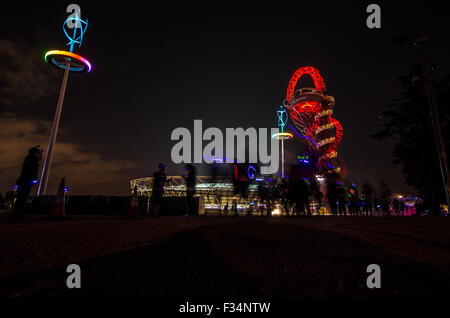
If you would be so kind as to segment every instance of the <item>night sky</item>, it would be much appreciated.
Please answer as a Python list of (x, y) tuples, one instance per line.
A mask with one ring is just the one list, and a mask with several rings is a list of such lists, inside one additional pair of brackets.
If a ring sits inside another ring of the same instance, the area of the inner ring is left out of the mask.
[[(170, 150), (174, 143), (170, 139), (171, 131), (180, 126), (193, 129), (193, 119), (203, 119), (203, 127), (276, 127), (275, 109), (283, 102), (290, 77), (298, 67), (315, 66), (324, 78), (329, 94), (335, 97), (334, 117), (342, 123), (344, 130), (343, 141), (338, 149), (347, 166), (349, 180), (361, 185), (365, 178), (376, 184), (380, 178), (386, 179), (395, 193), (413, 193), (412, 189), (405, 185), (399, 167), (391, 164), (391, 144), (374, 140), (370, 135), (376, 132), (381, 121), (380, 114), (401, 89), (398, 77), (407, 73), (411, 64), (419, 60), (413, 44), (392, 45), (388, 42), (393, 36), (414, 32), (420, 27), (431, 36), (430, 53), (440, 66), (439, 75), (450, 74), (447, 13), (439, 4), (428, 1), (418, 4), (408, 1), (391, 4), (378, 1), (382, 12), (382, 28), (378, 30), (366, 28), (366, 7), (370, 2), (316, 1), (312, 2), (300, 1), (281, 4), (277, 1), (241, 2), (167, 2), (156, 4), (125, 2), (79, 2), (82, 19), (89, 19), (89, 24), (82, 46), (74, 50), (92, 62), (93, 70), (86, 74), (71, 74), (69, 78), (48, 192), (56, 192), (56, 183), (65, 175), (73, 193), (127, 194), (131, 178), (151, 176), (160, 161), (168, 164), (168, 175), (180, 174), (182, 166), (171, 163)], [(2, 4), (0, 48), (0, 193), (4, 193), (13, 186), (27, 149), (37, 144), (45, 149), (54, 113), (63, 72), (45, 63), (42, 56), (49, 49), (66, 49), (62, 25), (68, 14), (64, 11), (69, 2), (56, 1), (52, 4), (22, 5)], [(310, 86), (308, 80), (301, 79), (300, 86)]]

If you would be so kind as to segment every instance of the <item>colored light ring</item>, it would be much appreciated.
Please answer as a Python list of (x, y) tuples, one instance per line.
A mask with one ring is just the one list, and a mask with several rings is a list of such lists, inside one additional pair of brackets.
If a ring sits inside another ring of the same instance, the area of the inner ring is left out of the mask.
[[(46, 62), (51, 64), (54, 66), (64, 70), (66, 69), (67, 62), (66, 59), (70, 59), (71, 65), (69, 71), (74, 72), (89, 72), (92, 67), (89, 61), (77, 54), (71, 52), (60, 50), (51, 50), (46, 52), (44, 57)], [(58, 62), (56, 58), (64, 58), (64, 62)]]
[(272, 138), (279, 139), (292, 139), (293, 137), (294, 136), (290, 133), (284, 132), (282, 133), (277, 133), (272, 135)]
[[(255, 176), (256, 169), (253, 165), (249, 165), (248, 170), (247, 168), (247, 173), (250, 180), (252, 180)], [(252, 170), (254, 171), (251, 171)]]

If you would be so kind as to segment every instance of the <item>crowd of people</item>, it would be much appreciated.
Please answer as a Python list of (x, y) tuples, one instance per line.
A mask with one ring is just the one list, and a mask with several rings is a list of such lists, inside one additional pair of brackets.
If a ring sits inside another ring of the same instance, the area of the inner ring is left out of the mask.
[[(257, 181), (257, 196), (249, 199), (249, 186), (256, 181), (247, 175), (248, 165), (235, 163), (231, 166), (233, 171), (231, 178), (233, 186), (231, 204), (226, 204), (219, 209), (219, 215), (223, 214), (227, 215), (231, 211), (233, 215), (238, 216), (238, 198), (242, 198), (249, 203), (246, 214), (251, 215), (255, 213), (270, 216), (275, 208), (279, 209), (281, 213), (287, 216), (310, 216), (314, 213), (320, 215), (326, 208), (332, 216), (356, 216), (391, 215), (401, 216), (406, 215), (406, 206), (404, 201), (390, 195), (378, 198), (372, 188), (363, 186), (361, 194), (355, 184), (345, 184), (338, 174), (334, 172), (327, 175), (319, 181), (313, 169), (300, 163), (292, 166), (289, 172), (289, 176), (272, 178), (266, 177)], [(186, 188), (187, 217), (198, 217), (198, 202), (195, 198), (196, 180), (196, 168), (188, 163), (185, 167), (186, 172), (183, 176)], [(159, 170), (153, 174), (153, 184), (149, 216), (156, 217), (167, 179), (164, 164), (159, 164)], [(423, 211), (423, 207), (419, 201), (416, 205), (417, 216)], [(212, 176), (213, 182), (216, 176)]]
[[(299, 162), (291, 167), (288, 175), (282, 178), (278, 176), (273, 178), (265, 177), (259, 179), (256, 198), (251, 198), (247, 214), (251, 215), (254, 211), (269, 217), (276, 206), (284, 215), (311, 216), (314, 211), (317, 215), (326, 208), (334, 216), (372, 216), (375, 211), (377, 215), (396, 215), (401, 216), (406, 214), (405, 202), (399, 198), (393, 197), (387, 188), (377, 197), (371, 186), (363, 185), (360, 194), (355, 184), (345, 184), (338, 173), (334, 172), (326, 174), (321, 180), (317, 178), (317, 171), (310, 165), (304, 165)], [(11, 211), (11, 217), (18, 218), (26, 209), (27, 199), (33, 186), (37, 183), (39, 163), (42, 158), (42, 151), (38, 146), (30, 149), (24, 160), (20, 175), (15, 186), (16, 194), (16, 199)], [(232, 166), (233, 202), (231, 207), (234, 211), (234, 215), (238, 215), (236, 197), (248, 198), (250, 184), (256, 182), (248, 173), (248, 165), (235, 163)], [(162, 199), (168, 179), (165, 171), (167, 166), (161, 162), (153, 176), (152, 191), (147, 216), (158, 217)], [(198, 201), (196, 197), (196, 168), (191, 164), (187, 164), (183, 176), (186, 188), (186, 200), (187, 212), (186, 217), (198, 217)], [(425, 211), (423, 202), (415, 202), (416, 215), (421, 215)], [(213, 183), (216, 179), (218, 174), (218, 167), (214, 162), (211, 166)], [(230, 208), (227, 203), (223, 208), (223, 213), (227, 215)], [(3, 201), (0, 205), (5, 205)]]

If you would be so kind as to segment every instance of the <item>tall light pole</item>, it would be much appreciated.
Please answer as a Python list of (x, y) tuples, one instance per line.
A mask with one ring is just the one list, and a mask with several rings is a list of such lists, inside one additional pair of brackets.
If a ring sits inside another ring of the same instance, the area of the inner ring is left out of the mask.
[(284, 128), (287, 122), (288, 118), (288, 116), (286, 110), (283, 105), (279, 107), (281, 108), (277, 111), (278, 125), (281, 131), (278, 133), (273, 135), (272, 138), (280, 139), (281, 141), (281, 158), (282, 164), (281, 175), (283, 179), (285, 175), (284, 172), (284, 140), (287, 139), (292, 139), (293, 135), (290, 133), (284, 132)]
[[(63, 23), (63, 30), (66, 36), (69, 40), (68, 44), (70, 47), (70, 51), (52, 50), (45, 53), (45, 61), (53, 65), (54, 66), (64, 70), (64, 74), (62, 84), (60, 90), (58, 101), (51, 132), (42, 170), (38, 191), (37, 195), (46, 195), (47, 189), (48, 179), (53, 156), (53, 152), (59, 125), (68, 77), (69, 72), (89, 72), (91, 69), (91, 64), (84, 58), (72, 52), (76, 43), (80, 46), (87, 28), (87, 20), (85, 21), (81, 20), (79, 11), (76, 11), (73, 17), (72, 15)], [(68, 21), (73, 28), (73, 32), (70, 36), (66, 29), (69, 28)]]
[(432, 85), (430, 61), (426, 49), (426, 44), (429, 40), (429, 36), (421, 36), (414, 39), (414, 44), (418, 50), (421, 61), (422, 68), (424, 76), (425, 87), (427, 95), (429, 108), (434, 135), (435, 142), (440, 166), (441, 175), (443, 183), (447, 204), (447, 206), (450, 206), (449, 193), (449, 181), (450, 177), (445, 142), (442, 133), (435, 93)]

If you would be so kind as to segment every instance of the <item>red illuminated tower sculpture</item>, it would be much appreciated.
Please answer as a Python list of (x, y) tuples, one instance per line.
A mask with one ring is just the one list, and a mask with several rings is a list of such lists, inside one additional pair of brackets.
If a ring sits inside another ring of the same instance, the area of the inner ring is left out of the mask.
[[(337, 148), (342, 139), (343, 133), (342, 125), (335, 119), (331, 117), (333, 115), (334, 99), (332, 96), (326, 94), (326, 87), (323, 79), (317, 69), (313, 67), (302, 67), (297, 70), (291, 78), (289, 84), (284, 105), (289, 111), (290, 117), (293, 121), (300, 132), (300, 136), (309, 140), (309, 146), (311, 150), (319, 154), (319, 160), (318, 164), (320, 171), (329, 173), (338, 172), (343, 178), (346, 173), (344, 164), (338, 157)], [(310, 75), (314, 83), (315, 88), (302, 88), (295, 90), (298, 80), (305, 75)]]

